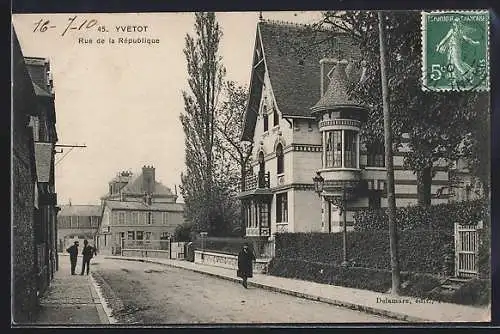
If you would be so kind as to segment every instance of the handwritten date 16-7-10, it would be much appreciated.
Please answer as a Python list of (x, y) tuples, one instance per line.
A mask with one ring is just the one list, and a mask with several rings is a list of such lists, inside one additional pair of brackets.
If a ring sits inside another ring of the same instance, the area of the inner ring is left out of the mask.
[[(105, 26), (101, 24), (95, 19), (88, 19), (80, 17), (76, 15), (68, 18), (68, 22), (63, 25), (64, 27), (61, 36), (65, 36), (67, 32), (72, 30), (81, 31), (89, 30), (93, 29), (103, 33), (110, 32)], [(45, 32), (49, 30), (56, 29), (59, 27), (55, 24), (54, 24), (49, 20), (44, 19), (40, 19), (34, 23), (34, 27), (33, 32)], [(143, 25), (137, 26), (133, 25), (127, 25), (121, 26), (115, 26), (117, 32), (147, 32), (148, 26)]]
[[(76, 15), (69, 18), (67, 23), (64, 27), (64, 29), (60, 35), (63, 36), (70, 30), (75, 30), (79, 31), (84, 30), (95, 29), (100, 32), (107, 32), (106, 28), (102, 25), (98, 25), (98, 21), (94, 19), (88, 19), (80, 18)], [(48, 30), (57, 29), (57, 27), (54, 23), (53, 25), (50, 20), (41, 19), (34, 23), (35, 27), (32, 32), (45, 32)]]

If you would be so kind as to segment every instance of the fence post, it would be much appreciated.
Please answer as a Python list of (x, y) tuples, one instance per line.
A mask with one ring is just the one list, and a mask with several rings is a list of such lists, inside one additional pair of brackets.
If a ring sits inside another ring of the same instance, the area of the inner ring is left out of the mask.
[(459, 275), (459, 234), (458, 223), (454, 223), (454, 230), (455, 256), (455, 268), (454, 273), (455, 271), (455, 276), (458, 277)]
[(173, 238), (169, 237), (169, 259), (172, 259), (172, 239)]
[(123, 256), (124, 240), (124, 238), (121, 238), (121, 243), (120, 241), (121, 245), (120, 250), (121, 256)]

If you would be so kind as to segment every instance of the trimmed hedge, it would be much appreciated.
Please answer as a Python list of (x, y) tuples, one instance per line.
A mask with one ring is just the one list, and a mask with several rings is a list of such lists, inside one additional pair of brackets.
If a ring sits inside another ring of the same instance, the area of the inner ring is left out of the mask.
[[(322, 263), (293, 259), (273, 258), (268, 267), (268, 273), (277, 276), (310, 281), (314, 282), (374, 291), (384, 293), (389, 292), (391, 288), (391, 272), (387, 270), (373, 269), (358, 267), (345, 267)], [(406, 272), (401, 272), (401, 289), (400, 293), (404, 296), (431, 299), (444, 302), (472, 305), (486, 305), (490, 303), (490, 294), (491, 288), (489, 280), (474, 279), (466, 283), (457, 290), (451, 293), (442, 292), (439, 288), (444, 280), (432, 275)]]
[[(400, 267), (402, 271), (451, 275), (454, 271), (454, 236), (452, 231), (444, 230), (417, 230), (399, 232), (399, 251)], [(341, 233), (326, 234), (322, 233), (284, 233), (276, 235), (276, 257), (293, 260), (297, 259), (311, 262), (326, 263), (339, 266), (343, 260), (343, 238)], [(348, 232), (347, 241), (348, 260), (355, 266), (368, 268), (390, 270), (390, 249), (388, 232), (382, 231), (364, 231), (362, 232)]]
[[(427, 207), (415, 206), (401, 207), (396, 209), (396, 227), (401, 231), (426, 229), (449, 230), (454, 231), (454, 223), (474, 225), (481, 220), (486, 220), (490, 211), (489, 204), (481, 200), (435, 205)], [(354, 215), (354, 231), (361, 231), (388, 230), (388, 225), (387, 208), (376, 210), (359, 210)]]

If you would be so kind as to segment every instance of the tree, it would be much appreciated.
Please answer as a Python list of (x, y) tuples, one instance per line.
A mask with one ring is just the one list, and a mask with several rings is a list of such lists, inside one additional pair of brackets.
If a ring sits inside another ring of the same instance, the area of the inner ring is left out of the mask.
[[(481, 134), (470, 130), (471, 120), (477, 119), (479, 108), (483, 112), (486, 107), (479, 100), (481, 93), (473, 92), (423, 92), (420, 85), (421, 75), (421, 48), (420, 11), (393, 11), (385, 13), (383, 22), (386, 32), (388, 89), (390, 93), (389, 100), (393, 120), (392, 125), (394, 136), (394, 148), (402, 147), (403, 133), (407, 135), (406, 141), (410, 150), (404, 152), (404, 163), (417, 174), (419, 205), (431, 205), (431, 185), (436, 162), (441, 159), (450, 161), (471, 153), (472, 144), (481, 139), (464, 140), (467, 133), (474, 137)], [(359, 45), (362, 59), (368, 64), (362, 85), (352, 85), (350, 93), (373, 108), (362, 130), (363, 136), (368, 143), (375, 141), (383, 142), (383, 114), (379, 59), (377, 17), (376, 12), (366, 11), (350, 11), (348, 12), (325, 12), (323, 21), (318, 24), (319, 28), (325, 25), (349, 34)]]
[[(226, 98), (222, 104), (221, 111), (218, 116), (217, 123), (218, 137), (220, 141), (220, 147), (231, 166), (237, 166), (239, 170), (228, 169), (227, 175), (231, 174), (236, 179), (232, 186), (239, 184), (243, 186), (249, 166), (253, 145), (250, 143), (242, 144), (240, 140), (240, 134), (242, 133), (247, 100), (248, 98), (247, 87), (237, 85), (233, 80), (225, 83)], [(240, 189), (233, 187), (231, 196), (240, 208), (240, 215), (238, 220), (240, 221), (240, 231), (242, 234), (245, 230), (243, 217), (244, 213), (243, 208), (235, 196)]]
[(221, 58), (218, 54), (222, 32), (213, 13), (195, 13), (195, 36), (186, 35), (184, 52), (187, 63), (188, 83), (190, 88), (190, 92), (183, 91), (185, 110), (180, 118), (185, 134), (185, 152), (186, 172), (181, 175), (181, 192), (185, 201), (185, 215), (187, 220), (192, 223), (195, 229), (214, 232), (219, 230), (218, 225), (224, 224), (220, 219), (214, 194), (216, 194), (214, 178), (215, 164), (214, 160), (216, 136), (216, 115), (219, 95), (221, 91), (223, 78), (225, 71)]

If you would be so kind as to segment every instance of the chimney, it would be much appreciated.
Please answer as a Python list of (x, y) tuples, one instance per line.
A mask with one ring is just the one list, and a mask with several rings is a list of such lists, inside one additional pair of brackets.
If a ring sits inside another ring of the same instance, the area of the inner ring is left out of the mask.
[(155, 168), (152, 166), (143, 166), (142, 170), (143, 178), (142, 176), (143, 181), (142, 188), (143, 192), (150, 194), (153, 194), (155, 191)]
[(320, 61), (320, 95), (322, 97), (327, 89), (328, 85), (329, 86), (331, 74), (332, 74), (334, 69), (338, 62), (338, 60), (337, 59), (329, 58), (322, 58)]

